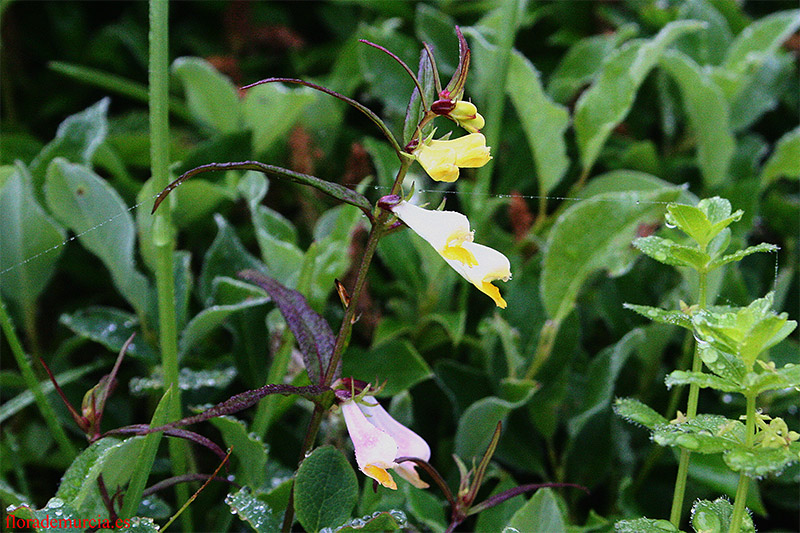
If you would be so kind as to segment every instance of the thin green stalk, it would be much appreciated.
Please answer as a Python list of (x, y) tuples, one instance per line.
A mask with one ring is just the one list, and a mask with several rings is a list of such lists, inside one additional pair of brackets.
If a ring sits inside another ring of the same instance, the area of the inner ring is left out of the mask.
[[(682, 513), (683, 503), (687, 481), (691, 452), (682, 448), (676, 479), (670, 516), (670, 522), (679, 529)], [(690, 384), (686, 415), (690, 420), (696, 416), (699, 397), (699, 386), (694, 383)], [(701, 309), (707, 306), (707, 273), (702, 270), (699, 274), (698, 284), (699, 288), (698, 305)], [(700, 356), (699, 346), (695, 343), (692, 372), (702, 372), (702, 360)]]
[(0, 298), (0, 326), (5, 334), (18, 366), (28, 389), (33, 393), (35, 401), (51, 433), (65, 457), (70, 460), (77, 456), (77, 448), (72, 444), (62, 426), (58, 423), (58, 419), (54, 410), (41, 390), (39, 381), (36, 377), (30, 362), (15, 331), (11, 318), (7, 312), (4, 302)]
[[(750, 479), (746, 474), (740, 472), (734, 503), (734, 507), (730, 524), (729, 533), (738, 533), (741, 529), (743, 518), (744, 518), (747, 495)], [(746, 434), (745, 446), (749, 449), (753, 447), (755, 435), (756, 401), (756, 394), (749, 391), (746, 395), (746, 425), (745, 436)]]
[[(165, 188), (169, 183), (168, 165), (169, 161), (169, 104), (168, 85), (169, 81), (168, 52), (169, 5), (167, 0), (149, 0), (150, 27), (149, 42), (149, 92), (151, 156), (152, 174), (156, 183), (155, 189)], [(173, 261), (175, 242), (170, 210), (164, 209), (157, 214), (154, 222), (153, 237), (156, 248), (156, 282), (158, 297), (159, 323), (159, 339), (165, 391), (171, 387), (174, 392), (168, 411), (170, 420), (181, 419), (180, 387), (178, 381), (178, 358)], [(187, 446), (185, 442), (170, 438), (169, 449), (174, 475), (185, 474)], [(176, 491), (178, 502), (186, 502), (189, 497), (188, 487), (178, 484)], [(187, 512), (180, 516), (184, 530), (193, 530), (191, 514)]]
[[(482, 130), (487, 142), (487, 146), (496, 148), (500, 141), (505, 100), (506, 96), (505, 92), (506, 80), (512, 51), (518, 28), (519, 0), (503, 0), (501, 8), (501, 20), (499, 26), (502, 30), (497, 47), (496, 55), (487, 75), (488, 79), (492, 80), (491, 89), (486, 96), (485, 109), (484, 115), (486, 124)], [(480, 206), (490, 189), (494, 163), (494, 158), (478, 170), (474, 191), (476, 195), (473, 209), (478, 216), (480, 212)]]
[(542, 366), (550, 357), (560, 325), (560, 320), (547, 320), (544, 324), (540, 332), (539, 339), (534, 357), (525, 375), (525, 380), (532, 380)]

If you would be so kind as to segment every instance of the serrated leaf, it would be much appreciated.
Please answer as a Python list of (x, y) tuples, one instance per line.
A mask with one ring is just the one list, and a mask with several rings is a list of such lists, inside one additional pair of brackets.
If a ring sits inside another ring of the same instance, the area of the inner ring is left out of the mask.
[(15, 167), (7, 167), (11, 174), (0, 187), (0, 270), (0, 285), (3, 297), (17, 306), (22, 314), (33, 315), (37, 298), (48, 285), (62, 251), (61, 244), (65, 241), (66, 231), (42, 209), (35, 197), (32, 186), (32, 178), (20, 163)]
[(707, 188), (720, 187), (728, 178), (728, 171), (735, 149), (736, 143), (730, 126), (728, 104), (722, 91), (710, 77), (702, 71), (700, 66), (687, 56), (675, 50), (664, 52), (659, 64), (678, 83), (690, 124), (697, 137), (697, 160)]
[(111, 100), (106, 97), (83, 111), (70, 116), (59, 125), (54, 139), (46, 145), (31, 163), (30, 168), (33, 178), (34, 190), (41, 200), (41, 190), (48, 168), (53, 160), (60, 157), (75, 163), (90, 164), (94, 153), (107, 136), (108, 129), (107, 112)]
[(739, 383), (714, 375), (700, 372), (683, 371), (680, 370), (671, 372), (665, 379), (665, 383), (668, 388), (678, 385), (694, 384), (702, 388), (711, 388), (723, 392), (736, 392), (744, 394), (746, 388)]
[(794, 442), (788, 446), (777, 448), (760, 447), (753, 449), (736, 448), (727, 453), (723, 457), (726, 465), (733, 470), (754, 478), (761, 478), (768, 475), (776, 475), (781, 473), (790, 465), (800, 460), (800, 443)]
[(663, 209), (661, 202), (673, 201), (679, 193), (679, 189), (669, 188), (646, 193), (612, 193), (596, 196), (571, 206), (557, 219), (552, 229), (545, 249), (540, 287), (543, 302), (549, 316), (557, 322), (562, 320), (571, 310), (583, 285), (590, 275), (599, 270), (618, 266), (618, 256), (628, 249), (640, 224), (660, 219)]
[[(695, 531), (702, 532), (729, 531), (731, 518), (733, 513), (733, 505), (725, 498), (719, 498), (713, 501), (706, 500), (699, 500), (694, 503), (691, 514), (691, 522)], [(755, 531), (752, 519), (748, 513), (744, 513), (742, 525), (740, 530), (742, 533)]]
[(718, 259), (714, 260), (708, 265), (708, 269), (711, 270), (731, 262), (737, 262), (745, 257), (755, 253), (766, 252), (776, 252), (781, 248), (776, 245), (767, 243), (761, 243), (761, 244), (749, 247), (731, 254), (726, 255)]
[(227, 447), (232, 448), (232, 454), (239, 459), (239, 469), (243, 474), (245, 484), (251, 487), (259, 488), (266, 481), (268, 453), (269, 447), (256, 435), (249, 433), (245, 423), (230, 416), (214, 417), (210, 421), (220, 432)]
[[(104, 345), (113, 353), (119, 352), (132, 333), (140, 333), (139, 320), (135, 315), (115, 308), (98, 306), (87, 307), (70, 314), (62, 314), (59, 318), (59, 322), (78, 336), (86, 338)], [(150, 364), (155, 364), (160, 358), (140, 334), (128, 347), (127, 354)]]
[(758, 394), (765, 391), (782, 389), (791, 387), (796, 389), (800, 389), (800, 365), (789, 363), (782, 368), (775, 370), (767, 370), (756, 377), (749, 386), (753, 390)]
[(655, 307), (624, 303), (624, 308), (634, 311), (647, 318), (659, 323), (677, 326), (692, 330), (692, 324), (690, 316), (683, 312), (678, 310), (666, 310)]
[(230, 494), (225, 498), (225, 502), (231, 509), (231, 513), (238, 515), (241, 520), (247, 523), (258, 533), (270, 533), (280, 530), (282, 518), (282, 516), (274, 512), (267, 504), (251, 495), (248, 488), (244, 487), (234, 494)]
[(648, 256), (664, 264), (683, 267), (689, 267), (698, 271), (706, 271), (708, 262), (711, 260), (710, 256), (696, 247), (689, 246), (676, 243), (671, 240), (653, 235), (646, 237), (638, 238), (633, 241), (634, 246)]
[(783, 177), (796, 180), (800, 179), (800, 126), (784, 135), (778, 140), (772, 153), (763, 168), (760, 178), (763, 187), (765, 187), (774, 180)]
[(228, 77), (223, 75), (204, 59), (193, 57), (179, 57), (172, 63), (171, 71), (181, 82), (185, 91), (189, 110), (191, 114), (200, 124), (211, 127), (223, 133), (232, 133), (238, 131), (241, 127), (241, 114), (238, 90)]
[(676, 21), (665, 25), (656, 36), (649, 40), (634, 39), (624, 45), (604, 63), (602, 72), (590, 89), (583, 94), (578, 101), (575, 109), (574, 124), (578, 145), (580, 149), (583, 172), (588, 174), (612, 130), (624, 119), (633, 105), (637, 91), (650, 70), (656, 65), (665, 49), (678, 37), (689, 32), (698, 31), (703, 27), (702, 23), (695, 21)]
[(514, 51), (510, 58), (506, 84), (506, 91), (515, 108), (535, 162), (540, 194), (547, 195), (560, 182), (569, 165), (564, 133), (570, 123), (569, 112), (565, 107), (550, 100), (542, 86), (539, 73), (530, 61), (518, 51)]
[(741, 422), (728, 419), (722, 416), (702, 414), (685, 422), (660, 424), (653, 429), (653, 440), (661, 446), (674, 446), (694, 452), (701, 453), (719, 453), (744, 446), (745, 436), (745, 426)]
[(652, 429), (658, 425), (667, 423), (667, 419), (648, 406), (639, 401), (632, 398), (618, 398), (614, 403), (613, 409), (616, 414), (630, 422), (638, 424), (650, 429)]
[[(327, 322), (309, 306), (305, 298), (301, 293), (283, 286), (275, 280), (253, 270), (247, 270), (240, 273), (240, 277), (261, 287), (272, 299), (278, 306), (288, 325), (297, 340), (299, 349), (303, 355), (305, 366), (312, 383), (320, 383), (328, 367), (335, 343), (335, 338), (331, 329)], [(339, 374), (338, 369), (334, 374)]]
[(115, 286), (136, 311), (140, 319), (148, 316), (152, 289), (147, 278), (136, 269), (134, 251), (136, 235), (133, 219), (127, 206), (119, 194), (111, 185), (85, 166), (73, 164), (62, 158), (57, 158), (48, 166), (45, 193), (48, 207), (55, 217), (63, 224), (77, 234), (82, 245), (102, 260), (110, 273)]
[(295, 510), (298, 521), (308, 531), (318, 531), (325, 526), (335, 526), (344, 522), (350, 515), (358, 500), (358, 484), (356, 476), (347, 460), (341, 452), (331, 446), (323, 446), (313, 451), (310, 456), (306, 457), (298, 469), (293, 489)]
[(536, 491), (529, 501), (513, 515), (507, 527), (520, 531), (539, 531), (553, 533), (566, 532), (566, 522), (561, 512), (555, 493), (549, 488), (544, 488)]
[(243, 105), (244, 122), (253, 132), (253, 153), (262, 154), (281, 138), (285, 138), (289, 131), (301, 117), (302, 111), (318, 97), (312, 90), (306, 88), (290, 89), (279, 83), (269, 83), (256, 86), (247, 90)]
[(710, 242), (730, 224), (741, 219), (743, 214), (741, 210), (731, 213), (730, 201), (722, 198), (714, 197), (701, 200), (696, 207), (682, 204), (670, 204), (667, 208), (667, 221), (681, 230), (698, 243), (702, 250), (706, 250)]

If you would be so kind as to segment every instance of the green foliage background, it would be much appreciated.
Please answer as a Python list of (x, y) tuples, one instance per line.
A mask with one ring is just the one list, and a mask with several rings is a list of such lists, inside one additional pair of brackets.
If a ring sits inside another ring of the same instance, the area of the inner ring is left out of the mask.
[[(718, 0), (586, 2), (174, 2), (170, 7), (170, 160), (174, 176), (203, 163), (256, 159), (357, 188), (372, 201), (387, 193), (398, 163), (371, 123), (340, 102), (312, 90), (266, 85), (241, 93), (236, 88), (273, 75), (311, 79), (374, 108), (399, 137), (413, 84), (395, 62), (356, 39), (379, 42), (414, 67), (423, 40), (433, 45), (444, 78), (454, 71), (458, 57), (453, 26), (461, 25), (473, 51), (473, 65), (466, 92), (486, 117), (493, 168), (468, 173), (446, 191), (413, 166), (411, 177), (425, 199), (469, 214), (478, 241), (508, 254), (515, 277), (501, 287), (509, 307), (502, 311), (461, 279), (423, 242), (406, 230), (382, 240), (342, 374), (388, 382), (382, 393), (392, 414), (431, 443), (433, 463), (455, 487), (458, 474), (452, 452), (467, 460), (483, 452), (498, 419), (505, 425), (484, 495), (526, 483), (554, 481), (582, 484), (592, 493), (563, 489), (512, 499), (464, 525), (484, 532), (547, 523), (551, 530), (607, 531), (618, 518), (668, 516), (676, 461), (670, 450), (655, 448), (645, 432), (612, 415), (615, 396), (634, 396), (670, 419), (682, 403), (680, 388), (665, 389), (664, 376), (689, 361), (691, 337), (678, 327), (648, 322), (622, 303), (676, 308), (696, 294), (691, 275), (640, 256), (629, 244), (634, 237), (671, 231), (661, 225), (665, 204), (719, 195), (746, 214), (731, 229), (732, 251), (765, 241), (782, 247), (778, 254), (756, 254), (711, 276), (709, 293), (718, 305), (742, 306), (774, 289), (776, 309), (799, 319), (798, 246), (800, 155), (798, 56), (800, 17), (795, 2)], [(0, 291), (28, 354), (43, 356), (74, 405), (108, 371), (129, 333), (138, 332), (103, 420), (104, 429), (150, 421), (161, 396), (153, 236), (147, 104), (147, 3), (2, 2), (2, 149), (0, 153)], [(267, 297), (235, 278), (242, 268), (261, 270), (302, 293), (336, 330), (343, 314), (332, 282), (351, 282), (365, 234), (360, 212), (304, 187), (271, 181), (254, 172), (227, 172), (191, 180), (177, 190), (173, 214), (179, 240), (174, 265), (184, 412), (272, 382), (307, 383), (283, 320)], [(239, 530), (232, 508), (258, 531), (274, 528), (287, 499), (311, 404), (277, 396), (248, 411), (191, 429), (234, 449), (232, 472), (253, 494), (211, 483), (192, 506), (197, 530)], [(145, 445), (139, 440), (106, 443), (93, 459), (94, 477), (82, 478), (35, 407), (4, 335), (2, 340), (0, 501), (42, 508), (56, 492), (77, 515), (101, 513), (101, 501), (86, 479), (120, 474)], [(403, 510), (412, 529), (443, 531), (447, 524), (441, 493), (403, 486), (395, 493), (373, 490), (359, 473), (357, 488), (333, 448), (323, 447), (302, 477), (314, 480), (316, 463), (337, 469), (349, 491), (338, 509), (302, 508), (316, 528), (381, 511)], [(797, 463), (751, 488), (748, 505), (760, 530), (797, 530), (800, 472)], [(687, 497), (712, 499), (736, 491), (736, 478), (716, 455), (693, 456)], [(760, 396), (759, 405), (798, 431), (796, 390)], [(701, 392), (701, 411), (736, 417), (744, 409), (738, 396)], [(162, 522), (182, 504), (168, 490), (140, 505), (138, 514)], [(327, 419), (321, 441), (352, 455), (342, 422), (336, 414)], [(778, 364), (798, 361), (798, 332), (769, 352)], [(218, 460), (202, 448), (191, 450), (191, 469), (211, 473)], [(48, 396), (75, 447), (82, 438), (55, 394)], [(153, 465), (149, 485), (170, 474), (165, 446)]]

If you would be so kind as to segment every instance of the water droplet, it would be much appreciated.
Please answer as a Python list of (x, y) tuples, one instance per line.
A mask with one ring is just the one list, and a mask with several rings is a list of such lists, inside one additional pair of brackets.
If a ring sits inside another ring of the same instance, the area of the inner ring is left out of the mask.
[(50, 501), (49, 500), (48, 507), (53, 508), (59, 508), (63, 506), (64, 505), (64, 501), (62, 499), (53, 497)]
[(726, 404), (730, 404), (733, 400), (733, 396), (731, 394), (727, 394), (727, 393), (722, 396), (722, 402)]

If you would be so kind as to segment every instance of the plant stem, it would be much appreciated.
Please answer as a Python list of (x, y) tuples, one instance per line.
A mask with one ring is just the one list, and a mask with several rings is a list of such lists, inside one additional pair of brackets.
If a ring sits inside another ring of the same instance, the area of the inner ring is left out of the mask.
[(25, 353), (13, 325), (11, 318), (7, 312), (4, 302), (0, 298), (0, 326), (5, 334), (11, 349), (26, 385), (31, 392), (46, 424), (66, 459), (70, 460), (77, 456), (77, 448), (72, 444), (62, 426), (58, 423), (58, 419), (54, 410), (41, 390), (40, 383), (36, 376), (29, 359)]
[[(169, 184), (169, 138), (168, 51), (169, 5), (167, 0), (149, 0), (149, 94), (151, 171), (158, 190)], [(178, 376), (177, 326), (175, 309), (174, 254), (175, 242), (171, 214), (167, 208), (157, 213), (153, 228), (153, 238), (156, 250), (156, 278), (159, 318), (159, 339), (165, 391), (171, 387), (173, 391), (172, 401), (167, 411), (169, 420), (181, 419), (181, 397)], [(186, 443), (178, 439), (170, 439), (169, 448), (173, 471), (176, 476), (186, 473)], [(178, 502), (186, 502), (189, 497), (188, 487), (178, 484), (176, 491)], [(193, 530), (191, 514), (187, 512), (181, 515), (183, 530)]]
[[(670, 522), (679, 529), (682, 513), (683, 503), (688, 476), (689, 465), (691, 452), (682, 448), (679, 461), (678, 472), (676, 478), (670, 517)], [(686, 415), (689, 420), (696, 416), (699, 397), (699, 386), (693, 383), (690, 384)], [(698, 305), (702, 310), (707, 304), (707, 275), (706, 271), (700, 271), (698, 281)], [(692, 372), (702, 372), (702, 361), (700, 354), (699, 345), (695, 342), (695, 347), (692, 366)]]
[[(730, 524), (729, 533), (738, 533), (741, 529), (744, 516), (748, 489), (750, 478), (745, 473), (740, 473), (734, 503), (734, 507)], [(753, 447), (755, 435), (756, 399), (756, 394), (749, 391), (746, 395), (746, 414), (745, 445), (748, 449)]]
[[(323, 377), (322, 386), (330, 386), (335, 375), (350, 336), (358, 308), (358, 302), (364, 287), (371, 262), (377, 249), (378, 242), (387, 230), (386, 224), (390, 215), (384, 211), (380, 211), (377, 215), (370, 231), (349, 303), (345, 311), (328, 367)], [(307, 454), (311, 451), (321, 424), (324, 413), (324, 409), (318, 404), (316, 404), (304, 440), (300, 460), (300, 464)], [(390, 194), (396, 194), (400, 191), (402, 182), (413, 160), (409, 158), (401, 157), (401, 165), (396, 177)], [(293, 500), (293, 492), (292, 490), (285, 513), (282, 528), (283, 533), (290, 531), (294, 519)]]
[(544, 324), (540, 332), (539, 339), (536, 352), (530, 366), (527, 371), (525, 377), (526, 380), (532, 380), (541, 367), (550, 357), (560, 325), (560, 320), (547, 320)]

